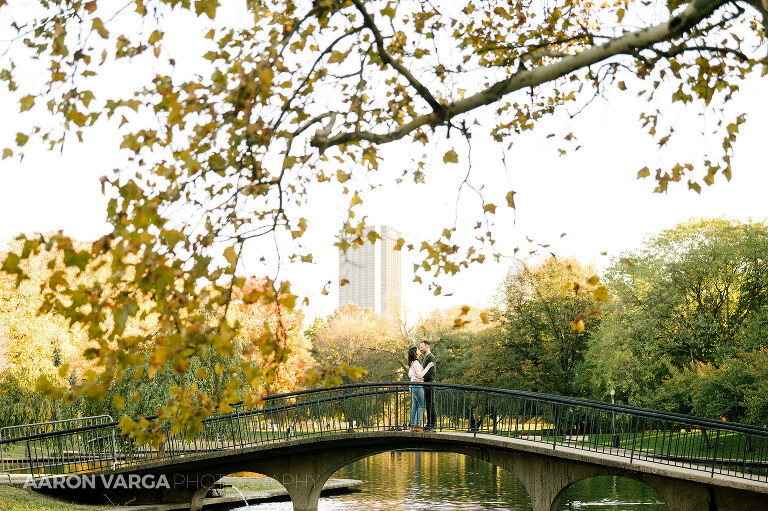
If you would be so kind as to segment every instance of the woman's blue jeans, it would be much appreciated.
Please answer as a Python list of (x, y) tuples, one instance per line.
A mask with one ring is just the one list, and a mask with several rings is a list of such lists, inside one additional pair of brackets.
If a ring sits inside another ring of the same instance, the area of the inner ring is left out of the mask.
[(425, 396), (423, 386), (419, 385), (411, 385), (410, 387), (412, 402), (410, 418), (410, 426), (420, 428), (425, 409)]

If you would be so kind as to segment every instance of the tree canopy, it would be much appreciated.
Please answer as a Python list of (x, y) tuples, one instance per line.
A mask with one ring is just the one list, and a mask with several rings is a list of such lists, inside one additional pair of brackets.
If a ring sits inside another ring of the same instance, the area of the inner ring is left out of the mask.
[(520, 265), (510, 273), (500, 287), (497, 307), (487, 312), (487, 326), (478, 321), (474, 330), (462, 328), (442, 337), (439, 346), (442, 361), (447, 359), (448, 367), (441, 366), (448, 375), (447, 380), (500, 388), (510, 388), (566, 395), (577, 395), (581, 393), (579, 376), (585, 352), (593, 335), (599, 328), (602, 303), (606, 300), (608, 291), (595, 274), (595, 268), (580, 263), (573, 258), (559, 258), (551, 257), (537, 264)]
[[(361, 381), (379, 382), (400, 380), (403, 374), (407, 374), (406, 356), (410, 343), (407, 335), (399, 330), (395, 321), (375, 313), (370, 309), (360, 309), (356, 304), (346, 304), (341, 306), (325, 321), (320, 321), (313, 333), (313, 353), (320, 363), (329, 363), (335, 366), (361, 367), (365, 370)], [(343, 378), (345, 383), (349, 383), (348, 379)]]
[(768, 296), (768, 230), (764, 223), (746, 223), (718, 219), (691, 221), (648, 238), (641, 249), (628, 253), (609, 268), (606, 277), (614, 297), (588, 350), (589, 368), (584, 376), (596, 388), (615, 388), (621, 397), (636, 404), (713, 417), (764, 423), (767, 417), (762, 389), (766, 367), (766, 335)]
[[(421, 182), (433, 168), (431, 155), (419, 155), (393, 184), (376, 179), (383, 146), (401, 139), (419, 147), (442, 140), (448, 148), (436, 160), (445, 165), (459, 162), (456, 144), (469, 142), (473, 134), (487, 134), (506, 146), (541, 122), (587, 106), (591, 98), (609, 88), (633, 91), (650, 105), (638, 122), (664, 147), (678, 135), (653, 104), (675, 102), (700, 104), (721, 142), (699, 161), (680, 161), (669, 168), (639, 169), (638, 177), (653, 175), (659, 192), (677, 180), (696, 190), (721, 174), (730, 179), (733, 144), (747, 114), (726, 109), (744, 81), (766, 71), (766, 0), (610, 1), (598, 5), (586, 0), (452, 3), (438, 6), (426, 1), (313, 0), (249, 0), (227, 12), (217, 0), (135, 0), (117, 3), (95, 0), (47, 0), (32, 4), (0, 0), (0, 23), (9, 45), (0, 58), (0, 77), (31, 123), (16, 134), (15, 146), (3, 148), (3, 158), (21, 157), (37, 143), (54, 150), (87, 138), (91, 130), (109, 127), (121, 133), (120, 149), (131, 156), (128, 166), (102, 179), (111, 231), (84, 250), (65, 235), (21, 237), (22, 250), (5, 258), (1, 268), (21, 281), (27, 276), (23, 261), (44, 250), (58, 253), (43, 287), (42, 313), (53, 311), (86, 331), (94, 346), (85, 353), (102, 371), (77, 391), (95, 397), (130, 368), (148, 361), (152, 370), (186, 371), (183, 360), (193, 354), (229, 353), (241, 325), (226, 318), (234, 290), (246, 283), (236, 272), (245, 244), (264, 237), (290, 242), (291, 249), (280, 248), (280, 258), (309, 263), (313, 253), (300, 242), (311, 221), (296, 212), (314, 190), (340, 192), (350, 204), (339, 247), (377, 241), (375, 234), (363, 240), (364, 218), (355, 217), (363, 186), (395, 185), (405, 179)], [(450, 275), (494, 252), (493, 218), (498, 206), (514, 207), (514, 190), (507, 191), (505, 205), (482, 200), (472, 242), (460, 246), (451, 239), (457, 229), (448, 218), (442, 234), (434, 239), (399, 241), (397, 247), (424, 252), (415, 279)], [(271, 280), (244, 295), (244, 303), (275, 303), (290, 310), (299, 304), (287, 281)], [(128, 93), (107, 79), (122, 62), (137, 70), (139, 85)], [(154, 342), (126, 332), (126, 324), (151, 318), (157, 322)], [(211, 413), (215, 403), (202, 394), (184, 402), (202, 415)], [(254, 364), (243, 378), (262, 386), (275, 376)], [(552, 133), (560, 151), (577, 150), (574, 133)], [(259, 349), (280, 353), (282, 336), (278, 333)], [(95, 282), (82, 279), (84, 273), (108, 267), (108, 276)], [(185, 37), (184, 45), (165, 44), (178, 31)]]

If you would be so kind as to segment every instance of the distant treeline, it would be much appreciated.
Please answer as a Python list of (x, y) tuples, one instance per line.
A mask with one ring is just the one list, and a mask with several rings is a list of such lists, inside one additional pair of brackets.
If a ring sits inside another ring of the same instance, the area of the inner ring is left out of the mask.
[[(279, 372), (277, 392), (295, 389), (310, 366), (320, 371), (343, 364), (362, 366), (368, 371), (359, 381), (387, 381), (404, 379), (406, 348), (429, 339), (438, 358), (438, 381), (524, 390), (606, 400), (614, 389), (616, 402), (759, 425), (768, 424), (768, 229), (764, 223), (742, 223), (720, 219), (687, 222), (648, 238), (638, 250), (617, 256), (600, 276), (595, 268), (571, 258), (556, 257), (515, 267), (499, 289), (496, 305), (486, 311), (459, 307), (434, 311), (411, 328), (350, 305), (339, 308), (333, 315), (315, 321), (301, 333), (301, 314), (293, 318), (290, 339), (292, 354)], [(193, 355), (186, 370), (150, 376), (146, 367), (138, 367), (109, 389), (103, 400), (92, 403), (85, 398), (71, 404), (43, 397), (34, 389), (37, 376), (54, 376), (62, 387), (77, 385), (82, 370), (87, 368), (79, 335), (53, 316), (36, 316), (38, 282), (28, 282), (18, 291), (8, 277), (0, 276), (0, 426), (103, 413), (139, 415), (155, 413), (175, 387), (193, 388), (202, 372), (221, 376), (204, 380), (214, 394), (244, 377), (238, 373), (240, 362), (276, 311), (262, 306), (240, 304), (236, 318), (248, 326), (238, 344), (243, 351), (230, 357)]]

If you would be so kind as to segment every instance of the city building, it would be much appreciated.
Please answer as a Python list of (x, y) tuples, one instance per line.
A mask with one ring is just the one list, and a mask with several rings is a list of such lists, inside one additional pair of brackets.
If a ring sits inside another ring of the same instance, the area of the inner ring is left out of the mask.
[[(401, 306), (401, 260), (400, 251), (394, 248), (400, 236), (399, 232), (387, 226), (366, 227), (363, 237), (365, 245), (353, 244), (346, 252), (339, 250), (339, 283), (347, 281), (345, 285), (339, 287), (339, 305), (354, 303), (363, 309), (368, 308), (391, 319), (398, 319)], [(368, 235), (371, 230), (375, 230), (381, 238), (375, 243), (369, 243)]]

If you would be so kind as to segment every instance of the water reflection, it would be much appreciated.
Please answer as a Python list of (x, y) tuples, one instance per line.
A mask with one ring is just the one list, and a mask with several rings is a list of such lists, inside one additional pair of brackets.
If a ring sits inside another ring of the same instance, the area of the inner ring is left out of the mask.
[[(364, 480), (361, 491), (320, 499), (319, 511), (356, 511), (361, 509), (387, 511), (469, 510), (477, 511), (496, 510), (531, 510), (530, 499), (522, 483), (507, 472), (484, 461), (458, 454), (426, 452), (392, 452), (372, 456), (356, 462), (336, 472), (333, 477)], [(562, 498), (557, 510), (592, 509), (603, 511), (624, 511), (628, 509), (640, 511), (666, 511), (666, 507), (652, 488), (631, 480), (608, 477), (598, 477), (575, 484)], [(250, 506), (253, 511), (292, 511), (291, 502), (276, 502)], [(569, 498), (576, 504), (570, 508), (565, 502)]]
[[(656, 491), (644, 484), (633, 480), (606, 476), (600, 476), (577, 482), (568, 490), (556, 507), (556, 511), (568, 511), (573, 509), (611, 511), (633, 510), (642, 511), (666, 511), (667, 507)], [(574, 503), (571, 507), (565, 504), (568, 498)]]

